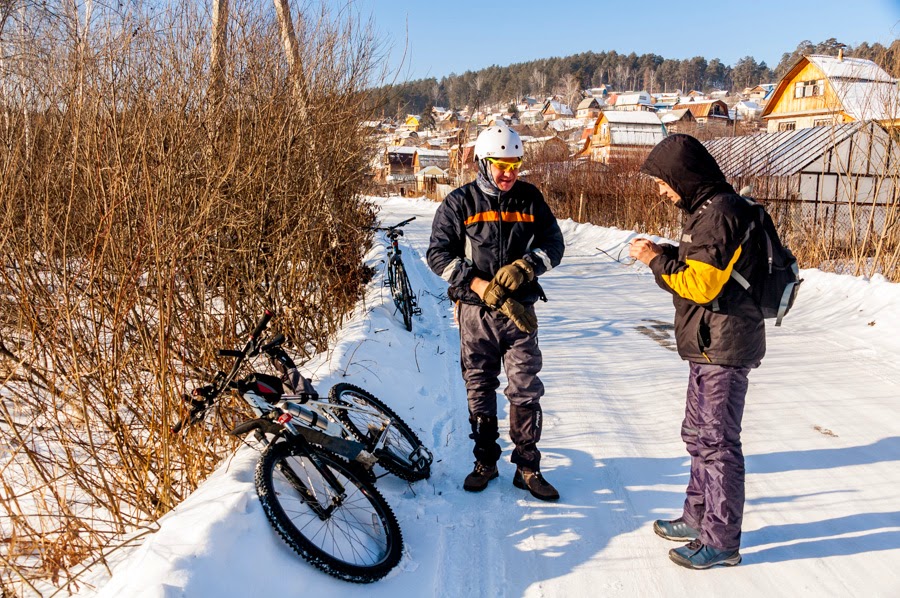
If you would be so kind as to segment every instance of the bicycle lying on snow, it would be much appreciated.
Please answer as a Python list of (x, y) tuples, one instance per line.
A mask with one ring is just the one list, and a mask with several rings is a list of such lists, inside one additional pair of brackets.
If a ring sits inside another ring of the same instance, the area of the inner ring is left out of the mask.
[(397, 239), (404, 234), (401, 228), (416, 218), (412, 217), (393, 226), (381, 227), (371, 227), (375, 231), (383, 231), (388, 240), (386, 248), (388, 260), (386, 266), (387, 277), (384, 286), (389, 286), (394, 303), (402, 315), (404, 324), (408, 331), (412, 331), (412, 316), (421, 314), (421, 310), (418, 306), (416, 296), (412, 290), (406, 270), (401, 257), (402, 253)]
[[(347, 581), (369, 583), (384, 577), (400, 560), (402, 553), (402, 534), (394, 513), (374, 484), (376, 479), (372, 469), (376, 463), (407, 482), (429, 478), (432, 454), (398, 415), (370, 393), (350, 384), (339, 383), (331, 389), (327, 400), (321, 399), (309, 380), (302, 376), (283, 346), (284, 336), (280, 334), (264, 343), (261, 336), (273, 315), (268, 309), (241, 350), (219, 350), (218, 356), (235, 358), (229, 373), (218, 371), (210, 383), (194, 390), (192, 397), (185, 397), (190, 411), (173, 429), (175, 433), (204, 419), (226, 390), (235, 390), (257, 416), (236, 426), (230, 433), (241, 436), (252, 433), (265, 447), (256, 466), (255, 484), (265, 516), (284, 541), (304, 559), (328, 574)], [(237, 377), (245, 362), (261, 354), (265, 354), (281, 377), (255, 372)]]

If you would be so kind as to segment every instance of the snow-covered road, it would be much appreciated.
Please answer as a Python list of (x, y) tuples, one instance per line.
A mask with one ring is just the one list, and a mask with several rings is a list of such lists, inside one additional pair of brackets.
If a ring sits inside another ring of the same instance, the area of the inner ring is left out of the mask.
[[(435, 204), (423, 200), (379, 199), (381, 221), (390, 224), (415, 215), (402, 241), (405, 261), (423, 310), (408, 333), (377, 279), (329, 352), (303, 366), (322, 392), (341, 380), (363, 386), (390, 404), (435, 452), (432, 479), (410, 485), (388, 475), (377, 483), (399, 517), (407, 549), (402, 562), (386, 579), (365, 588), (331, 579), (293, 555), (268, 526), (253, 488), (254, 452), (246, 447), (161, 523), (161, 528), (130, 553), (117, 553), (112, 579), (99, 570), (85, 595), (222, 597), (276, 594), (280, 596), (460, 597), (573, 596), (899, 596), (900, 584), (900, 285), (805, 270), (799, 302), (780, 329), (768, 325), (768, 354), (761, 367), (751, 373), (743, 435), (748, 477), (741, 566), (698, 573), (677, 567), (666, 556), (672, 545), (652, 534), (653, 519), (678, 515), (689, 470), (680, 432), (687, 368), (674, 351), (671, 302), (644, 266), (619, 264), (596, 249), (615, 255), (632, 232), (561, 222), (568, 247), (562, 265), (541, 279), (550, 301), (538, 306), (546, 385), (543, 471), (563, 495), (557, 504), (542, 503), (513, 487), (504, 416), (501, 425), (504, 454), (500, 477), (481, 494), (468, 494), (460, 487), (472, 464), (464, 388), (459, 375), (458, 341), (444, 282), (429, 271), (424, 261)], [(373, 266), (384, 257), (380, 245), (367, 256)]]

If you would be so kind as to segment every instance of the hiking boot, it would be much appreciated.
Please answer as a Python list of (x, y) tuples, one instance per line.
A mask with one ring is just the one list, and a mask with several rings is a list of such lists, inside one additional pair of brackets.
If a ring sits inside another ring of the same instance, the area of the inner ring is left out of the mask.
[(546, 501), (550, 501), (559, 499), (559, 493), (551, 484), (544, 479), (540, 471), (534, 471), (526, 469), (518, 468), (513, 479), (513, 484), (518, 488), (529, 490), (535, 498)]
[(497, 478), (499, 475), (496, 464), (490, 465), (486, 465), (476, 460), (474, 470), (465, 478), (463, 488), (465, 491), (474, 492), (480, 492), (486, 488), (490, 480)]
[(679, 565), (690, 569), (701, 570), (717, 566), (732, 566), (737, 565), (743, 560), (738, 550), (720, 550), (708, 545), (704, 545), (696, 539), (685, 546), (670, 550), (668, 555), (672, 561)]
[(688, 542), (699, 538), (700, 532), (686, 523), (682, 517), (674, 520), (656, 520), (652, 528), (657, 535), (668, 540)]

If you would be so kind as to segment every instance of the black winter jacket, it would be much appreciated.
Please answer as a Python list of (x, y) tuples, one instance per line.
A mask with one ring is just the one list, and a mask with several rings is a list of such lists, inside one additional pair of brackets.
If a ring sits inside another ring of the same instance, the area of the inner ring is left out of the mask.
[(673, 295), (676, 340), (679, 356), (688, 361), (742, 367), (758, 367), (766, 351), (764, 320), (761, 312), (749, 293), (730, 276), (733, 270), (743, 273), (751, 272), (760, 256), (749, 249), (757, 246), (758, 228), (751, 228), (757, 213), (726, 181), (715, 161), (698, 140), (686, 135), (672, 135), (659, 143), (649, 155), (641, 171), (664, 181), (682, 197), (677, 205), (687, 213), (679, 247), (665, 245), (663, 254), (656, 257), (649, 264), (659, 286)]
[[(541, 193), (535, 186), (518, 179), (511, 189), (497, 196), (488, 195), (474, 182), (462, 186), (449, 193), (435, 212), (427, 258), (428, 266), (450, 284), (448, 294), (451, 299), (478, 305), (484, 304), (469, 286), (474, 277), (491, 280), (499, 268), (521, 258), (529, 262), (538, 276), (559, 265), (564, 252), (564, 240), (556, 219)], [(520, 287), (512, 297), (526, 305), (532, 304), (544, 294), (536, 280)]]

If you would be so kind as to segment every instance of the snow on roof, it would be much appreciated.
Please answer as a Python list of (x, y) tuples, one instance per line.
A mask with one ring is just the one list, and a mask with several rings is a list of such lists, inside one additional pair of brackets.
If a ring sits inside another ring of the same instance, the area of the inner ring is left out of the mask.
[(561, 119), (552, 120), (547, 123), (547, 127), (559, 132), (570, 130), (583, 127), (584, 123), (582, 119), (570, 118), (559, 118)]
[(557, 114), (564, 115), (571, 115), (573, 114), (570, 108), (566, 105), (556, 100), (552, 100), (548, 102), (548, 106), (552, 108)]
[(609, 124), (610, 144), (615, 145), (646, 146), (654, 146), (665, 137), (665, 130), (657, 113), (644, 111), (607, 111), (602, 114), (601, 119), (605, 117)]
[(626, 105), (643, 104), (649, 104), (653, 101), (648, 92), (643, 92), (631, 93), (626, 93), (618, 94), (615, 103), (618, 106)]
[(396, 146), (388, 148), (389, 153), (408, 154), (413, 155), (420, 149), (414, 146)]
[(434, 176), (439, 177), (446, 176), (446, 171), (434, 165), (430, 165), (424, 168), (423, 168), (415, 174), (419, 177), (430, 176)]
[(817, 67), (830, 79), (851, 79), (858, 82), (865, 81), (894, 83), (893, 79), (873, 61), (859, 58), (846, 58), (840, 59), (834, 56), (816, 55), (810, 55), (805, 57)]
[(895, 80), (873, 61), (859, 58), (839, 58), (834, 56), (810, 55), (803, 57), (821, 70), (827, 79), (832, 89), (841, 102), (845, 112), (859, 121), (896, 119), (900, 117), (900, 94)]
[(660, 120), (664, 124), (675, 122), (683, 118), (685, 114), (690, 112), (686, 107), (685, 109), (673, 110), (668, 111), (659, 115)]
[(620, 123), (652, 125), (658, 125), (662, 123), (657, 113), (646, 111), (625, 111), (609, 110), (602, 113), (602, 116), (606, 118), (610, 123)]
[(413, 148), (418, 150), (419, 157), (447, 157), (449, 154), (447, 150), (431, 149), (417, 148)]

